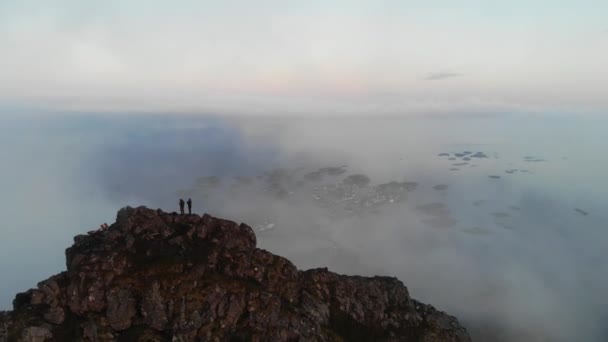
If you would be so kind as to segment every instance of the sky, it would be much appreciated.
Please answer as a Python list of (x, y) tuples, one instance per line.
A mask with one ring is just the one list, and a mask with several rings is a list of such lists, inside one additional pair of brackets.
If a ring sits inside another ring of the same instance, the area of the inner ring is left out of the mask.
[(527, 112), (603, 113), (608, 107), (608, 98), (604, 93), (608, 86), (608, 2), (599, 0), (561, 1), (356, 1), (153, 1), (1, 0), (0, 10), (0, 108), (33, 108), (47, 111), (144, 112), (160, 111), (253, 114), (371, 114)]

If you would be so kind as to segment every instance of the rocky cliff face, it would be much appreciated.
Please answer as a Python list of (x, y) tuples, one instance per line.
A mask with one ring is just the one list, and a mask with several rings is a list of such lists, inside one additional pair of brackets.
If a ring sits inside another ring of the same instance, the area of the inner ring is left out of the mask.
[(108, 228), (75, 237), (74, 245), (66, 250), (67, 271), (40, 282), (37, 288), (16, 295), (13, 312), (0, 313), (0, 342), (9, 341), (427, 341), (471, 341), (465, 330), (455, 318), (410, 298), (407, 289), (397, 278), (342, 276), (321, 268), (301, 272), (288, 260), (256, 247), (256, 236), (249, 226), (208, 216), (182, 216), (141, 208), (124, 208), (118, 212), (117, 221)]

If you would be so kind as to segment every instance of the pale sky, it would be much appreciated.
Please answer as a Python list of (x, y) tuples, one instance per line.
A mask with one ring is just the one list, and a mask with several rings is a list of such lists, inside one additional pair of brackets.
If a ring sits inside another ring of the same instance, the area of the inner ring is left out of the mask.
[(170, 1), (0, 0), (0, 107), (37, 108), (56, 111), (157, 111), (256, 114), (297, 113), (305, 114), (360, 113), (528, 112), (599, 113), (608, 111), (608, 0), (424, 1), (231, 1)]

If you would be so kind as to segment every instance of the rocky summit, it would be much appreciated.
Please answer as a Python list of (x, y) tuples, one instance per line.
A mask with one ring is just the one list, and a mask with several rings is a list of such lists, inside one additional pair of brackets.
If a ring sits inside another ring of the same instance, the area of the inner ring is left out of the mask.
[(74, 238), (74, 244), (66, 250), (67, 270), (39, 283), (37, 288), (16, 295), (12, 312), (0, 312), (0, 342), (11, 341), (424, 341), (429, 342), (470, 341), (468, 334), (455, 318), (411, 298), (406, 287), (397, 278), (347, 276), (335, 274), (324, 268), (300, 271), (288, 260), (256, 247), (256, 236), (249, 226), (205, 215), (179, 215), (141, 207), (127, 208), (119, 210), (116, 223)]

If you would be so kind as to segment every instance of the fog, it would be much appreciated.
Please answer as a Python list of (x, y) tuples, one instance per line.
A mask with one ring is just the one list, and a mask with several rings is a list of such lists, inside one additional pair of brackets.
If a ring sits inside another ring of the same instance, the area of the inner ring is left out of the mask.
[(0, 231), (0, 309), (9, 309), (15, 294), (35, 286), (36, 282), (65, 269), (63, 255), (73, 236), (114, 221), (116, 210), (126, 205), (143, 205), (175, 212), (179, 197), (193, 197), (195, 213), (207, 213), (250, 224), (256, 232), (259, 247), (289, 258), (301, 269), (326, 266), (337, 273), (396, 276), (405, 283), (414, 297), (458, 317), (477, 341), (605, 341), (608, 335), (604, 322), (608, 317), (608, 257), (604, 254), (608, 219), (602, 206), (608, 193), (608, 184), (603, 177), (608, 169), (603, 140), (606, 119), (590, 117), (506, 115), (387, 118), (281, 119), (270, 117), (224, 119), (210, 116), (73, 115), (19, 118), (15, 115), (1, 118), (0, 153), (1, 160)]

